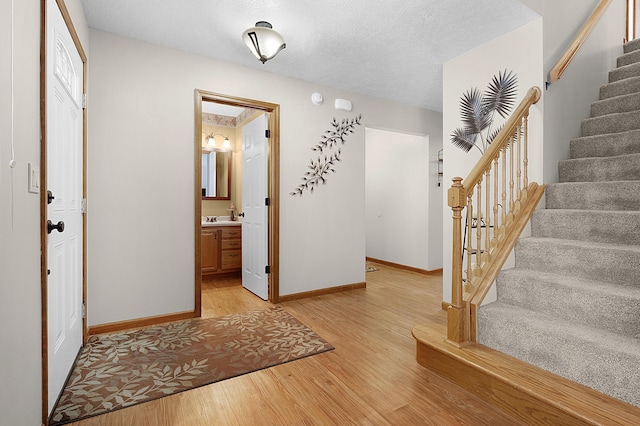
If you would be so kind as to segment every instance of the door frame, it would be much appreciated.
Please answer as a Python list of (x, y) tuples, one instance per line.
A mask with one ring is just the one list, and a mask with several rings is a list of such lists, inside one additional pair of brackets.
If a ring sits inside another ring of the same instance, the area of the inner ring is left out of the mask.
[[(40, 156), (40, 229), (41, 251), (41, 296), (42, 382), (42, 424), (48, 424), (48, 310), (47, 290), (48, 274), (48, 258), (47, 251), (48, 247), (47, 218), (47, 148), (46, 111), (48, 100), (46, 95), (47, 89), (46, 81), (47, 73), (47, 32), (48, 28), (47, 15), (47, 0), (41, 0), (41, 11), (40, 88), (40, 129), (41, 133)], [(83, 94), (87, 94), (87, 57), (81, 43), (64, 0), (55, 0), (83, 64), (82, 74), (83, 78)], [(82, 138), (83, 153), (82, 158), (82, 198), (86, 200), (87, 110), (84, 106), (82, 116), (83, 123)], [(82, 232), (83, 236), (82, 253), (82, 302), (86, 307), (86, 211), (83, 215)], [(86, 344), (87, 334), (87, 324), (86, 315), (83, 315), (82, 324), (82, 341)]]
[(202, 199), (201, 186), (202, 166), (201, 162), (202, 110), (202, 102), (213, 102), (232, 106), (250, 108), (268, 113), (268, 123), (270, 134), (268, 139), (267, 158), (268, 197), (270, 198), (270, 205), (268, 211), (268, 262), (270, 266), (270, 272), (268, 280), (268, 301), (275, 304), (279, 302), (279, 221), (280, 191), (280, 105), (256, 100), (225, 95), (198, 89), (195, 89), (194, 146), (194, 163), (195, 167), (194, 194), (194, 219), (195, 263), (194, 267), (195, 289), (195, 304), (194, 315), (200, 318), (202, 309), (201, 241), (201, 217)]

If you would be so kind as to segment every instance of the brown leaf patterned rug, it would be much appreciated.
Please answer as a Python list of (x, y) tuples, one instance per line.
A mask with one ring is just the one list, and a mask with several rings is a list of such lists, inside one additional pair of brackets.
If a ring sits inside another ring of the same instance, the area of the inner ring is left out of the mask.
[(330, 344), (280, 307), (208, 319), (196, 319), (119, 333), (91, 337), (81, 352), (50, 419), (50, 424), (59, 425), (98, 415), (276, 365), (334, 349)]

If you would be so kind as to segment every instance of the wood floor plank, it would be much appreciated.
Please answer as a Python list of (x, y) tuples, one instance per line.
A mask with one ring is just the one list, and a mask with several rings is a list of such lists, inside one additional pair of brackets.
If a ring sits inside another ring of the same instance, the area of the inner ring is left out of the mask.
[[(117, 425), (195, 426), (202, 425), (328, 425), (334, 424), (389, 425), (419, 424), (432, 425), (519, 425), (517, 421), (494, 409), (470, 393), (422, 367), (416, 362), (416, 344), (411, 331), (416, 325), (427, 323), (444, 333), (446, 329), (446, 313), (441, 309), (442, 293), (442, 275), (428, 276), (379, 264), (373, 264), (380, 270), (366, 274), (367, 288), (324, 295), (281, 303), (282, 307), (333, 345), (335, 350), (320, 354), (96, 417), (73, 423), (78, 426)], [(213, 317), (272, 306), (241, 287), (238, 279), (222, 282), (204, 281), (202, 295), (203, 317)]]

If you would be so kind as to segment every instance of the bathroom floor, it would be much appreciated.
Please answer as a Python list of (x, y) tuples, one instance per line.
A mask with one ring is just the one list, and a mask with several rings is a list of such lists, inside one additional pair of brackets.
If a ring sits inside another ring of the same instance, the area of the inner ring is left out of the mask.
[(211, 277), (203, 277), (202, 284), (202, 318), (216, 317), (251, 310), (264, 309), (273, 306), (272, 304), (259, 298), (243, 287), (240, 277), (223, 278)]

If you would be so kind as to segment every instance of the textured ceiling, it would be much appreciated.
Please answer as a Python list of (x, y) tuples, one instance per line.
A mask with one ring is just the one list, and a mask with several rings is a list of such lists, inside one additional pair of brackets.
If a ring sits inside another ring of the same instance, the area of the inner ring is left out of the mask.
[[(162, 0), (81, 0), (90, 27), (278, 74), (438, 111), (442, 111), (442, 63), (534, 19), (538, 15), (516, 0)], [(241, 42), (241, 33), (260, 20), (267, 20), (286, 39), (287, 47), (272, 60), (262, 65)]]

